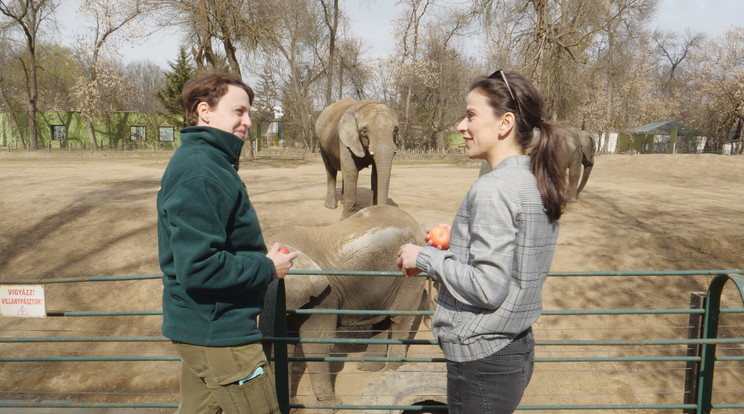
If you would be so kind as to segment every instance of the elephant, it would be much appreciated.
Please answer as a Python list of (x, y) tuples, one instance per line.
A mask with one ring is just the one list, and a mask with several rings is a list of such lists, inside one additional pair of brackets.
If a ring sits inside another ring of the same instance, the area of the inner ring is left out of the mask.
[[(367, 207), (339, 222), (326, 226), (300, 226), (282, 229), (272, 239), (298, 254), (292, 270), (337, 270), (398, 271), (395, 262), (399, 246), (406, 243), (424, 244), (424, 231), (412, 216), (396, 206), (379, 205)], [(417, 310), (426, 305), (425, 277), (417, 277), (306, 275), (290, 273), (285, 279), (287, 309), (312, 308), (366, 310)], [(339, 327), (357, 330), (373, 328), (380, 331), (373, 338), (412, 339), (420, 322), (420, 317), (405, 315), (330, 315), (324, 314), (290, 315), (287, 322), (292, 328), (298, 327), (300, 337), (333, 337)], [(306, 362), (311, 385), (318, 402), (340, 404), (342, 400), (335, 395), (330, 362)], [(389, 346), (376, 344), (367, 346), (366, 354), (376, 356), (405, 357), (408, 345), (398, 344)], [(330, 355), (331, 344), (302, 343), (302, 353), (309, 355)], [(386, 362), (359, 362), (358, 369), (372, 371), (383, 369)], [(386, 367), (393, 369), (399, 367), (401, 362), (389, 362)]]
[[(595, 146), (593, 137), (587, 132), (574, 127), (568, 127), (558, 125), (554, 126), (555, 136), (558, 140), (558, 157), (563, 169), (568, 169), (567, 184), (565, 192), (567, 202), (573, 202), (577, 201), (580, 193), (586, 184), (593, 167)], [(482, 161), (479, 176), (487, 173), (491, 170), (487, 161)], [(580, 182), (578, 181), (583, 164), (583, 171)]]
[(342, 182), (341, 199), (344, 210), (341, 218), (347, 217), (361, 207), (357, 203), (357, 183), (359, 171), (371, 165), (372, 169), (371, 179), (372, 205), (388, 204), (388, 196), (392, 163), (397, 144), (398, 118), (395, 112), (386, 105), (370, 100), (359, 101), (349, 98), (343, 98), (325, 108), (316, 120), (315, 131), (319, 141), (320, 151), (327, 174), (327, 191), (325, 207), (332, 209), (337, 208), (336, 178), (339, 170), (342, 174)]
[[(595, 149), (593, 137), (586, 131), (574, 127), (556, 126), (555, 130), (556, 136), (559, 140), (558, 155), (562, 168), (568, 169), (568, 184), (566, 188), (566, 200), (569, 202), (574, 202), (578, 200), (580, 193), (586, 184), (594, 164), (594, 155)], [(581, 173), (581, 180), (579, 183), (579, 177)]]

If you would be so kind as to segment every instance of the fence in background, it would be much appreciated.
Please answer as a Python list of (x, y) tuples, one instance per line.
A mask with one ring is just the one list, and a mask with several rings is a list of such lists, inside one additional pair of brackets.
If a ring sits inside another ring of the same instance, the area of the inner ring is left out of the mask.
[[(575, 289), (575, 278), (587, 278), (600, 285), (631, 286), (630, 292), (659, 284), (636, 282), (662, 278), (670, 289), (685, 296), (666, 301), (667, 292), (659, 292), (658, 302), (675, 303), (661, 307), (651, 303), (639, 303), (629, 308), (603, 308), (592, 303), (579, 309), (546, 309), (535, 327), (537, 355), (535, 373), (518, 410), (543, 411), (601, 411), (650, 410), (654, 412), (710, 413), (744, 409), (744, 308), (744, 277), (739, 269), (674, 272), (597, 272), (551, 273), (547, 283), (557, 283), (559, 289)], [(158, 334), (162, 313), (156, 310), (110, 311), (49, 311), (46, 319), (2, 318), (0, 344), (0, 407), (87, 407), (171, 410), (177, 407), (179, 360), (167, 339)], [(274, 314), (261, 320), (272, 349), (280, 404), (284, 413), (292, 409), (338, 409), (353, 412), (436, 412), (444, 410), (442, 358), (426, 324), (422, 324), (417, 337), (409, 341), (363, 339), (357, 333), (346, 338), (298, 338), (287, 332), (286, 311), (283, 307), (283, 283), (273, 283), (267, 301), (276, 305)], [(400, 369), (363, 374), (347, 364), (336, 375), (336, 391), (345, 404), (328, 406), (317, 402), (307, 389), (307, 377), (290, 372), (289, 365), (324, 359), (338, 365), (358, 361), (377, 361), (405, 363)], [(116, 289), (116, 283), (151, 283), (158, 287), (160, 275), (73, 278), (45, 281), (50, 299), (55, 288), (104, 281), (108, 289)], [(290, 355), (286, 345), (314, 342), (333, 343), (340, 355)], [(358, 348), (368, 344), (402, 344), (410, 345), (407, 358), (366, 355)], [(683, 289), (692, 278), (709, 287), (703, 295)], [(334, 274), (399, 277), (397, 272), (330, 272)], [(290, 315), (315, 312), (340, 313), (352, 311), (316, 310), (289, 310)], [(39, 281), (7, 280), (3, 284), (39, 284)], [(432, 311), (414, 312), (428, 319)], [(290, 389), (299, 393), (291, 402)], [(299, 274), (314, 274), (310, 271), (292, 271)], [(728, 306), (721, 310), (722, 296)], [(290, 383), (290, 376), (300, 380)]]

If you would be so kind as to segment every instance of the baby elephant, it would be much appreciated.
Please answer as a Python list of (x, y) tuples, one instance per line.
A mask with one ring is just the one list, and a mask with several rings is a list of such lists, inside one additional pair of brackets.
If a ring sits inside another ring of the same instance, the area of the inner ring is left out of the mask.
[[(398, 271), (395, 263), (398, 247), (405, 243), (424, 244), (424, 234), (419, 225), (409, 214), (397, 207), (386, 205), (377, 205), (363, 209), (339, 223), (323, 227), (297, 227), (284, 229), (273, 239), (299, 254), (292, 270), (341, 270)], [(308, 308), (368, 310), (418, 310), (425, 301), (425, 277), (414, 277), (297, 275), (291, 274), (285, 278), (287, 309)], [(378, 338), (412, 339), (417, 329), (420, 318), (413, 316), (357, 315), (297, 315), (300, 337), (334, 337), (338, 328), (366, 329), (383, 326), (387, 327), (373, 337)], [(330, 362), (308, 362), (307, 366), (313, 391), (317, 399), (325, 403), (342, 403), (335, 395)], [(384, 345), (368, 345), (366, 353), (373, 356), (405, 357), (407, 345), (392, 345), (388, 347)], [(306, 343), (301, 345), (305, 355), (329, 355), (331, 345)], [(379, 370), (385, 366), (385, 362), (362, 362), (358, 368), (365, 370)], [(397, 368), (401, 363), (388, 363), (388, 367)]]

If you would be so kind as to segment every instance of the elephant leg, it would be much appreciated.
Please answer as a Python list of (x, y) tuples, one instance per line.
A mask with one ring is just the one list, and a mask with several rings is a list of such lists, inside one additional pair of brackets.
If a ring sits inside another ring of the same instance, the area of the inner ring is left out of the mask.
[[(418, 315), (398, 315), (391, 318), (390, 338), (396, 340), (413, 340), (418, 330), (422, 317)], [(414, 300), (402, 305), (398, 310), (425, 309), (427, 300), (427, 296), (424, 291), (416, 302), (416, 295), (411, 295)], [(388, 347), (388, 357), (393, 358), (405, 358), (407, 354), (408, 344), (395, 344)], [(402, 365), (403, 361), (392, 361), (388, 363), (388, 368), (392, 369), (396, 369)], [(404, 286), (402, 290), (408, 290)]]
[(594, 162), (594, 142), (592, 138), (588, 138), (586, 144), (582, 145), (582, 150), (583, 156), (582, 160), (583, 170), (581, 181), (577, 188), (576, 197), (578, 200), (579, 195), (583, 189), (587, 182), (593, 168)]
[[(383, 357), (388, 355), (388, 348), (387, 344), (369, 344), (367, 347), (364, 355), (371, 357)], [(386, 363), (385, 361), (360, 361), (357, 366), (357, 369), (364, 371), (377, 371), (381, 370), (385, 367)], [(376, 332), (370, 339), (389, 339), (389, 329), (384, 329)]]
[(578, 199), (580, 194), (584, 187), (587, 181), (593, 167), (593, 164), (589, 165), (585, 165), (583, 169), (582, 178), (576, 192), (576, 199)]
[(568, 185), (566, 189), (566, 200), (569, 202), (576, 202), (576, 191), (578, 186), (581, 169), (581, 160), (580, 158), (573, 161), (569, 167), (568, 180)]
[(330, 209), (335, 209), (337, 206), (336, 188), (337, 182), (337, 170), (332, 167), (331, 161), (327, 159), (327, 155), (321, 151), (322, 158), (323, 158), (327, 174), (327, 194), (324, 206)]
[[(341, 404), (342, 401), (335, 394), (330, 362), (326, 361), (306, 362), (312, 389), (317, 400), (325, 404)], [(338, 315), (330, 315), (316, 314), (307, 319), (300, 328), (300, 337), (305, 338), (315, 337), (320, 338), (326, 338), (335, 337)], [(303, 343), (302, 348), (305, 356), (318, 357), (330, 356), (331, 344)], [(318, 307), (325, 308), (334, 308), (325, 303), (321, 303)], [(334, 410), (321, 410), (322, 413), (330, 413)]]
[(350, 213), (356, 211), (356, 203), (357, 185), (359, 170), (365, 166), (357, 166), (350, 152), (348, 151), (343, 151), (340, 157), (343, 186), (341, 196), (341, 200), (344, 207), (345, 213)]
[(344, 173), (343, 180), (343, 188), (341, 196), (342, 201), (345, 211), (350, 213), (356, 211), (356, 204), (357, 186), (358, 172), (354, 170), (354, 173)]

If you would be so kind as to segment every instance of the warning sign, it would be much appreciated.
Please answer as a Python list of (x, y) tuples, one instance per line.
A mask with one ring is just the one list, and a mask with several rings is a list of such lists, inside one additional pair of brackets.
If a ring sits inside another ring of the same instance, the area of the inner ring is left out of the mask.
[(46, 317), (46, 307), (44, 289), (44, 285), (0, 285), (0, 316), (15, 317)]

